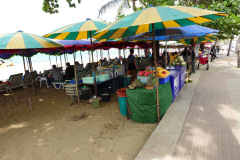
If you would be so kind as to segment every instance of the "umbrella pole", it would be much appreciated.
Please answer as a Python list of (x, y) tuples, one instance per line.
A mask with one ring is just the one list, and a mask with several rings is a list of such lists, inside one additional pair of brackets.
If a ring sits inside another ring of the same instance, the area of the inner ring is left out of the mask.
[(62, 69), (62, 63), (61, 54), (60, 57), (61, 67)]
[(158, 80), (159, 80), (157, 76), (157, 61), (156, 57), (157, 59), (156, 53), (155, 38), (155, 34), (154, 25), (152, 22), (152, 26), (153, 40), (153, 49), (154, 57), (155, 71), (155, 76), (156, 90), (157, 105), (157, 109), (158, 123), (160, 122), (160, 112), (159, 114), (160, 110), (159, 100), (158, 91), (158, 84), (159, 86), (158, 82), (159, 84)]
[(51, 68), (52, 67), (51, 63), (50, 54), (49, 55), (50, 67)]
[(35, 85), (34, 75), (33, 70), (31, 59), (32, 58), (28, 57), (28, 61), (30, 68), (30, 72), (32, 81), (32, 85), (34, 94), (34, 96), (36, 96)]
[(167, 66), (167, 53), (168, 55), (167, 50), (167, 35), (166, 37), (166, 41), (165, 52), (166, 50), (165, 55), (165, 69)]
[[(189, 59), (188, 54), (189, 50), (187, 49), (186, 54), (187, 68), (186, 67), (187, 73), (187, 78), (189, 78), (188, 69), (190, 67), (189, 64)], [(189, 38), (187, 41), (187, 48), (190, 48), (189, 47)]]
[(108, 50), (108, 59), (110, 63), (110, 57), (109, 48)]
[(139, 42), (138, 45), (138, 57), (140, 57), (140, 53)]
[(126, 60), (124, 47), (124, 43), (122, 43), (123, 45), (123, 49), (124, 61), (125, 75), (125, 80), (127, 89), (128, 88), (127, 83), (128, 85), (127, 81), (128, 79), (127, 78), (127, 74), (126, 63), (127, 61)]
[(57, 55), (55, 55), (56, 59), (56, 66), (58, 66), (57, 61)]
[(82, 66), (83, 64), (82, 54), (80, 50), (81, 62)]
[(65, 65), (65, 69), (66, 67), (66, 56), (64, 52)]
[[(28, 87), (28, 86), (26, 83), (27, 87), (27, 93), (30, 106), (31, 111), (32, 109), (32, 107), (30, 95)], [(27, 75), (25, 62), (24, 55), (23, 57), (24, 70), (25, 74), (25, 82), (27, 82), (27, 78), (26, 73)]]
[(74, 47), (74, 44), (73, 46), (73, 54), (74, 62), (74, 66), (75, 80), (76, 85), (77, 97), (77, 101), (79, 104), (79, 94), (78, 85), (77, 75), (76, 71), (77, 73), (76, 68), (76, 62), (75, 64), (76, 59)]
[(100, 50), (100, 57), (102, 61), (103, 59), (103, 52), (101, 48)]
[(97, 91), (96, 78), (97, 75), (96, 74), (94, 63), (93, 52), (93, 47), (92, 38), (92, 34), (90, 30), (90, 37), (91, 47), (92, 61), (93, 72), (94, 82), (94, 88), (96, 98), (97, 96)]
[(98, 53), (96, 49), (97, 59), (97, 63), (98, 61)]

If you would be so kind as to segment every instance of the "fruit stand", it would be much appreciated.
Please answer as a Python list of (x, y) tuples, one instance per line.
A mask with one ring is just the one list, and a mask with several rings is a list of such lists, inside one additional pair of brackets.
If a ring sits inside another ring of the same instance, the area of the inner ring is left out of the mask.
[[(126, 91), (129, 108), (131, 113), (130, 118), (134, 121), (144, 123), (154, 123), (158, 121), (157, 113), (156, 94), (156, 88), (153, 89), (137, 88), (133, 90), (127, 89)], [(172, 94), (170, 81), (167, 82), (167, 83), (159, 85), (159, 95), (160, 113), (160, 117), (162, 117), (165, 113), (172, 103), (172, 98), (173, 100)]]

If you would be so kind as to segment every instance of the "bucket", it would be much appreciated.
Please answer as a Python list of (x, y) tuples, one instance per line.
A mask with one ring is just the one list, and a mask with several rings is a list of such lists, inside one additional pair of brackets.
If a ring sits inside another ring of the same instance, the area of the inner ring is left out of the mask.
[[(124, 87), (128, 87), (129, 84), (130, 86), (131, 79), (131, 75), (126, 76), (128, 77), (124, 76)], [(126, 78), (127, 80), (127, 86), (126, 83)]]
[(127, 100), (126, 89), (124, 88), (120, 88), (122, 89), (117, 90), (117, 94), (119, 102), (120, 112), (123, 116), (127, 116)]
[(88, 87), (81, 87), (82, 97), (83, 100), (89, 100), (91, 96), (91, 89)]
[(110, 100), (110, 94), (106, 93), (105, 94), (101, 94), (102, 98), (102, 101), (105, 102), (109, 102)]

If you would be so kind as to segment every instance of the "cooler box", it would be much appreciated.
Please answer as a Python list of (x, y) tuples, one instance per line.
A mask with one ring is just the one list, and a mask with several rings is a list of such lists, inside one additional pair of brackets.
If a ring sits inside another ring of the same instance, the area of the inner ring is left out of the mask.
[(170, 79), (171, 87), (173, 98), (172, 102), (173, 102), (179, 93), (179, 84), (180, 86), (179, 80), (180, 76), (178, 75), (180, 75), (180, 71), (174, 70), (170, 70)]
[(170, 80), (170, 76), (169, 75), (165, 78), (159, 78), (159, 84), (165, 84)]
[(166, 69), (170, 71), (172, 70), (179, 71), (180, 71), (179, 78), (179, 91), (182, 89), (185, 83), (185, 76), (186, 70), (186, 66), (177, 66), (173, 67), (173, 66), (169, 68)]

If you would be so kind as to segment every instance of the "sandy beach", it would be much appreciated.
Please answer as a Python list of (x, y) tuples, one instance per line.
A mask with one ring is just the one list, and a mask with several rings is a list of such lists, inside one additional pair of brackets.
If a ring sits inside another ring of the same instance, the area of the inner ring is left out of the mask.
[[(74, 103), (73, 107), (69, 106), (71, 98), (65, 95), (65, 91), (52, 88), (49, 89), (45, 88), (37, 88), (37, 95), (33, 97), (32, 88), (28, 88), (31, 94), (31, 98), (33, 110), (30, 110), (26, 90), (22, 88), (16, 89), (10, 94), (0, 93), (0, 159), (3, 160), (75, 160), (133, 160), (158, 124), (148, 124), (138, 123), (128, 119), (120, 114), (117, 96), (115, 95), (111, 97), (111, 102), (108, 103), (100, 102), (100, 108), (93, 108), (91, 104), (83, 103), (78, 104)], [(77, 121), (70, 121), (71, 117), (85, 113), (85, 117)]]

